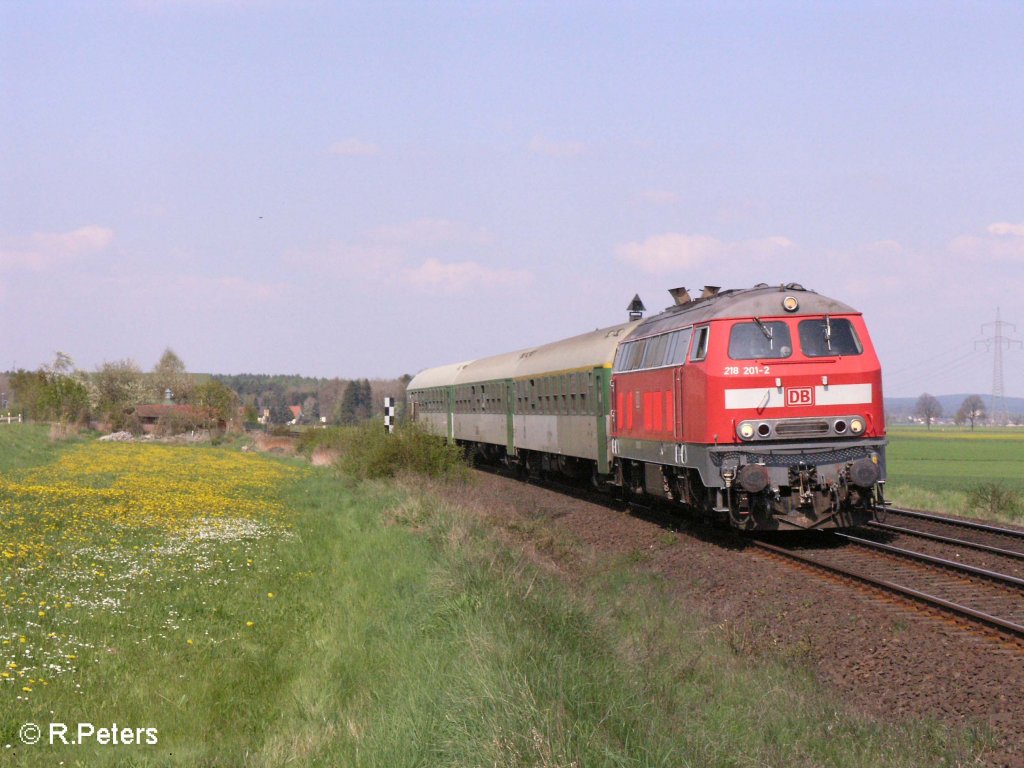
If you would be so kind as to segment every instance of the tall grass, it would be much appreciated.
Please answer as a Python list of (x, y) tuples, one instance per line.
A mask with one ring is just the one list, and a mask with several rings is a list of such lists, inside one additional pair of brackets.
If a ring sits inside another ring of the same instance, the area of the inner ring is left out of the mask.
[(726, 632), (680, 616), (670, 588), (657, 578), (616, 562), (578, 575), (575, 587), (534, 565), (523, 553), (501, 544), (480, 518), (425, 491), (402, 490), (380, 483), (365, 483), (338, 497), (330, 476), (318, 475), (312, 482), (322, 490), (297, 497), (314, 529), (296, 554), (295, 568), (319, 566), (316, 595), (307, 591), (299, 612), (312, 619), (281, 653), (298, 661), (274, 731), (255, 754), (254, 765), (298, 763), (363, 766), (646, 766), (888, 766), (954, 763), (969, 759), (975, 736), (949, 734), (932, 723), (880, 726), (852, 714), (787, 659), (730, 645)]

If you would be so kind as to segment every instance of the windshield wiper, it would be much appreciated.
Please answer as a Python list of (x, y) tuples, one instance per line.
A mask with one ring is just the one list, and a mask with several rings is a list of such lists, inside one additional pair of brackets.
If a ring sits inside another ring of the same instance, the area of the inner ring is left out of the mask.
[(832, 333), (830, 321), (830, 317), (827, 313), (824, 317), (825, 323), (825, 327), (824, 331), (825, 341), (827, 349), (831, 352), (832, 351), (831, 344), (831, 337)]
[(754, 317), (753, 320), (757, 326), (769, 341), (769, 349), (773, 349), (773, 329), (767, 326), (761, 321), (759, 317)]

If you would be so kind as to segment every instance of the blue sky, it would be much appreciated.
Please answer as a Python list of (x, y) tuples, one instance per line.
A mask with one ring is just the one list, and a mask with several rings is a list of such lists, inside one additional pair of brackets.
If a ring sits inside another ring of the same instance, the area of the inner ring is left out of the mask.
[[(148, 369), (169, 345), (196, 371), (302, 373), (325, 376), (388, 376), (540, 343), (621, 321), (634, 292), (653, 310), (669, 304), (668, 287), (796, 282), (848, 302), (867, 314), (892, 396), (992, 390), (992, 354), (974, 343), (997, 309), (1024, 334), (1024, 14), (1021, 2), (923, 3), (350, 3), (259, 0), (134, 0), (82, 2), (0, 2), (0, 368), (38, 366), (62, 349), (86, 369), (129, 356)], [(1024, 351), (1009, 350), (1004, 359), (1006, 394), (1024, 396)]]

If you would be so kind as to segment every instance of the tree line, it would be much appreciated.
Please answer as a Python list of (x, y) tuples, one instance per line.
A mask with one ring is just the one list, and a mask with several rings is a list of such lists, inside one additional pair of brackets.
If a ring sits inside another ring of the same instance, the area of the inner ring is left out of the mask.
[(211, 375), (189, 373), (181, 358), (168, 347), (151, 371), (145, 371), (130, 358), (104, 363), (91, 372), (78, 369), (71, 357), (59, 351), (53, 362), (34, 371), (22, 370), (0, 375), (6, 409), (33, 420), (85, 424), (91, 422), (105, 429), (138, 431), (137, 408), (142, 405), (167, 402), (193, 406), (193, 412), (211, 422), (287, 424), (297, 420), (293, 408), (298, 405), (300, 423), (353, 424), (382, 414), (382, 403), (385, 395), (403, 400), (409, 375), (392, 380), (351, 380), (259, 374)]
[[(976, 424), (985, 422), (988, 418), (986, 406), (983, 399), (977, 394), (966, 396), (952, 418), (957, 427), (969, 424), (972, 431)], [(932, 422), (943, 417), (944, 411), (942, 404), (936, 397), (926, 392), (919, 396), (915, 406), (914, 415), (924, 421), (929, 430)], [(1020, 415), (1014, 415), (1009, 421), (1015, 425), (1021, 425), (1024, 421)]]

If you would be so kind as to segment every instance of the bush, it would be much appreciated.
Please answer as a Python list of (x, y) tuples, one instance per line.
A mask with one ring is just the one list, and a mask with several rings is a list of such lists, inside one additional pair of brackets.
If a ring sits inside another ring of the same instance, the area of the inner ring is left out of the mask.
[(1020, 509), (1020, 493), (998, 482), (987, 482), (976, 486), (968, 492), (967, 503), (970, 508), (979, 510), (984, 514), (990, 517), (994, 517), (1000, 514), (1010, 517), (1015, 517)]
[(401, 471), (419, 474), (429, 477), (450, 480), (461, 480), (467, 478), (469, 470), (460, 448), (426, 432), (418, 423), (401, 424), (393, 434), (387, 434), (380, 423), (369, 423), (364, 425), (309, 431), (300, 438), (298, 449), (309, 456), (317, 447), (336, 451), (340, 454), (336, 464), (341, 472), (360, 479), (383, 478), (393, 477)]
[(325, 428), (315, 428), (304, 431), (299, 437), (296, 444), (296, 451), (310, 458), (314, 451), (321, 448), (329, 450), (342, 451), (347, 445), (348, 433), (353, 432), (353, 428), (332, 426)]
[(160, 416), (157, 421), (155, 431), (158, 436), (169, 437), (193, 431), (200, 428), (200, 425), (195, 418), (180, 412), (171, 412)]

